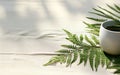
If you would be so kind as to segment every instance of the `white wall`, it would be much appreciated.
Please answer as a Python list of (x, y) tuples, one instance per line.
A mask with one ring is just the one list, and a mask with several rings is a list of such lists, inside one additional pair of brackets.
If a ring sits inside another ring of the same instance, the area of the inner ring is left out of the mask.
[(83, 23), (81, 22), (84, 20), (86, 20), (85, 17), (91, 15), (87, 13), (89, 12), (88, 11), (92, 10), (93, 7), (96, 7), (96, 5), (100, 5), (105, 6), (105, 3), (111, 4), (120, 2), (117, 0), (115, 1), (111, 0), (107, 1), (109, 0), (100, 1), (102, 0), (66, 0), (0, 0), (0, 43), (1, 47), (0, 48), (0, 52), (43, 52), (53, 52), (61, 47), (59, 45), (64, 42), (65, 33), (61, 30), (63, 29), (67, 29), (77, 34), (83, 33), (85, 29), (83, 28), (85, 27)]

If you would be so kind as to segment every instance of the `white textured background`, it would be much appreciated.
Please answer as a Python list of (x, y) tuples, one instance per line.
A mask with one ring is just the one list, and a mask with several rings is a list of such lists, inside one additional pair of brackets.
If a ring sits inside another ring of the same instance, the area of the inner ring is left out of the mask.
[[(61, 48), (60, 45), (66, 43), (65, 36), (66, 36), (62, 29), (66, 29), (76, 34), (85, 33), (85, 25), (81, 22), (87, 19), (85, 17), (91, 15), (87, 12), (92, 10), (92, 8), (97, 6), (98, 5), (105, 7), (105, 3), (109, 4), (118, 3), (119, 5), (120, 1), (118, 0), (0, 0), (0, 53), (24, 53), (53, 52)], [(95, 72), (91, 71), (91, 69), (89, 65), (88, 64), (85, 68), (83, 65), (77, 66), (75, 65), (66, 69), (64, 65), (58, 65), (54, 66), (44, 67), (41, 65), (47, 62), (51, 56), (38, 56), (18, 55), (15, 54), (11, 55), (4, 55), (0, 54), (0, 75), (79, 75), (111, 75), (113, 74), (109, 72), (111, 71), (106, 71), (106, 69), (99, 68), (99, 72)]]

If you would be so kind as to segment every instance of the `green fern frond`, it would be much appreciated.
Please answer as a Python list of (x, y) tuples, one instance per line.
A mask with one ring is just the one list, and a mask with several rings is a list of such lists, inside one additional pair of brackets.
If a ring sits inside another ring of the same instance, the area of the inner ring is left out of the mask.
[[(120, 16), (114, 13), (120, 13), (120, 9), (119, 9), (120, 7), (118, 5), (114, 4), (114, 6), (113, 7), (107, 4), (108, 8), (112, 9), (112, 11), (109, 10), (102, 7), (100, 6), (98, 6), (98, 8), (93, 8), (94, 12), (89, 12), (92, 14), (99, 16), (99, 17), (103, 17), (103, 18), (101, 18), (101, 20), (100, 21), (96, 19), (99, 19), (99, 18), (95, 18), (95, 17), (89, 17), (88, 19), (92, 20), (97, 22), (102, 22), (102, 19), (103, 19), (103, 22), (104, 20), (111, 19), (116, 21), (119, 21), (120, 18)], [(104, 13), (107, 12), (107, 13)], [(98, 9), (98, 8), (100, 8)], [(110, 13), (108, 14), (108, 13)], [(115, 17), (117, 17), (115, 18)], [(110, 15), (109, 14), (110, 14)]]
[(118, 64), (114, 64), (116, 65), (109, 66), (108, 69), (120, 69), (120, 65)]
[(84, 24), (91, 27), (100, 27), (101, 23), (95, 23), (91, 24), (84, 21), (83, 22)]
[(64, 55), (59, 55), (61, 56), (57, 56), (50, 58), (52, 59), (48, 60), (50, 61), (43, 65), (45, 66), (52, 65), (58, 63), (58, 62), (61, 63), (61, 64), (66, 62), (66, 56)]
[(119, 11), (120, 11), (120, 7), (118, 5), (114, 4), (115, 8)]
[(78, 49), (76, 45), (60, 45), (63, 47), (69, 49)]
[(84, 38), (83, 37), (82, 33), (79, 37), (80, 43), (81, 44), (82, 43)]
[(120, 16), (114, 13), (113, 13), (110, 11), (106, 9), (99, 6), (98, 5), (99, 8), (105, 11), (110, 14), (119, 19), (120, 17)]
[(96, 30), (88, 30), (88, 33), (90, 33), (94, 35), (99, 36), (99, 31), (98, 30), (94, 31)]
[(70, 50), (66, 49), (62, 49), (55, 52), (62, 53), (70, 53)]
[(90, 49), (88, 48), (84, 48), (83, 53), (83, 57), (84, 65), (86, 65), (88, 60), (88, 57)]
[(101, 65), (102, 67), (106, 66), (106, 61), (107, 57), (105, 56), (103, 52), (100, 52), (101, 57), (100, 55), (101, 60), (99, 61), (101, 61)]
[(90, 45), (95, 46), (96, 46), (94, 42), (86, 36), (85, 35), (85, 39)]
[[(113, 9), (111, 10), (117, 13), (120, 13), (120, 11), (116, 9), (116, 8), (111, 6), (107, 4), (106, 5), (111, 9)], [(115, 6), (115, 5), (114, 4), (114, 6)]]
[[(66, 39), (70, 41), (71, 42), (76, 45), (80, 45), (82, 41), (82, 40), (77, 39), (80, 38), (75, 34), (71, 34), (69, 31), (65, 30), (66, 34), (67, 32), (68, 37)], [(82, 38), (82, 37), (81, 36), (81, 38)]]
[(78, 64), (79, 66), (82, 62), (83, 63), (84, 58), (84, 54), (80, 52), (82, 51), (79, 51), (79, 52), (79, 57), (80, 59)]
[(99, 54), (99, 50), (96, 50), (95, 63), (95, 70), (97, 71), (100, 64), (100, 59), (101, 59)]
[(82, 22), (88, 26), (86, 27), (90, 29), (88, 30), (92, 30), (100, 28), (100, 25), (102, 24), (98, 23), (94, 24), (90, 24), (86, 22)]
[(106, 16), (97, 12), (88, 12), (94, 15), (100, 16), (101, 17), (106, 18)]
[[(101, 62), (102, 56), (100, 54), (101, 53), (101, 50), (95, 48), (92, 48), (90, 52), (90, 55), (89, 55), (89, 62), (92, 69), (92, 70), (96, 70), (97, 71), (100, 64), (102, 66), (104, 67), (104, 64), (106, 63), (104, 59), (104, 63), (103, 62)], [(102, 63), (102, 64), (101, 64)]]
[(77, 61), (78, 57), (78, 51), (76, 49), (73, 54), (73, 59), (71, 63), (72, 64)]
[(72, 62), (72, 54), (71, 53), (67, 55), (66, 66), (66, 67), (71, 66)]
[(113, 16), (109, 15), (106, 13), (98, 9), (94, 8), (92, 9), (95, 11), (96, 11), (96, 13), (94, 12), (90, 12), (94, 14), (95, 14), (104, 18), (115, 20), (118, 20)]
[(101, 22), (106, 21), (106, 19), (102, 19), (90, 17), (85, 17), (87, 18), (94, 21)]
[(93, 34), (99, 36), (99, 32), (100, 24), (98, 24), (100, 23), (90, 24), (86, 22), (82, 22), (87, 25), (86, 29), (87, 28), (88, 33), (92, 33)]
[(93, 50), (92, 52), (93, 48), (92, 48), (91, 52), (90, 50), (89, 62), (92, 69), (93, 71), (94, 69), (94, 62), (95, 52)]
[(72, 33), (64, 29), (63, 29), (65, 33), (66, 31), (66, 33), (68, 37), (72, 37), (74, 35)]
[(114, 74), (120, 74), (120, 64), (114, 64), (116, 65), (109, 66), (108, 69), (116, 69), (116, 71), (114, 71)]
[[(82, 44), (76, 45), (78, 44), (70, 45), (62, 45), (63, 48), (66, 48), (58, 51), (56, 52), (63, 53), (66, 55), (62, 55), (66, 57), (66, 59), (64, 58), (63, 60), (66, 61), (66, 65), (67, 67), (72, 65), (72, 64), (78, 60), (78, 57), (80, 57), (78, 64), (79, 65), (82, 63), (84, 63), (85, 66), (89, 59), (89, 62), (93, 70), (97, 69), (100, 63), (100, 56), (98, 55), (99, 53), (99, 51), (96, 51), (101, 47), (98, 47), (97, 43), (98, 45), (98, 40), (94, 35), (92, 40), (85, 35), (86, 36), (81, 35), (78, 37), (81, 37), (76, 39), (82, 42), (80, 43)], [(56, 60), (53, 56), (53, 59), (49, 60), (51, 61), (46, 64), (50, 64), (48, 65), (53, 64), (54, 61), (54, 64), (59, 62), (59, 61), (63, 59), (62, 58), (58, 60)], [(74, 39), (73, 37), (75, 37), (73, 35), (75, 34), (69, 34), (72, 35), (67, 37)], [(93, 61), (97, 61), (95, 62), (93, 64)]]
[(92, 35), (92, 39), (95, 43), (96, 44), (100, 44), (99, 41), (95, 35)]

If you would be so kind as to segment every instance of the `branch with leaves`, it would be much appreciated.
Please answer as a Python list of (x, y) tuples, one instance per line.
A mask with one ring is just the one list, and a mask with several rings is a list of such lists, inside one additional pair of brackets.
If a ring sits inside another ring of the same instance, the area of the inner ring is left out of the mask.
[(120, 57), (119, 55), (117, 56), (110, 55), (103, 52), (102, 48), (100, 46), (98, 38), (99, 36), (99, 31), (101, 23), (107, 20), (113, 20), (118, 24), (120, 24), (119, 20), (120, 18), (120, 16), (117, 14), (120, 14), (120, 8), (119, 6), (115, 4), (112, 6), (107, 4), (106, 6), (110, 9), (105, 9), (105, 8), (98, 6), (97, 8), (93, 8), (93, 11), (89, 13), (99, 16), (97, 17), (99, 18), (93, 17), (86, 17), (90, 20), (94, 21), (96, 23), (90, 24), (92, 23), (88, 23), (84, 21), (83, 23), (86, 25), (87, 25), (87, 30), (91, 36), (91, 37), (86, 36), (88, 35), (77, 35), (70, 32), (66, 30), (64, 30), (68, 36), (66, 39), (72, 44), (66, 45), (60, 45), (64, 48), (62, 49), (57, 51), (57, 53), (61, 53), (53, 57), (45, 64), (43, 65), (46, 66), (51, 65), (57, 63), (66, 64), (66, 67), (71, 66), (73, 63), (78, 61), (78, 65), (81, 65), (79, 64), (84, 63), (85, 66), (88, 61), (90, 65), (92, 70), (95, 71), (97, 71), (99, 66), (106, 67), (106, 69), (115, 69), (117, 70), (113, 73), (117, 74), (120, 73)]

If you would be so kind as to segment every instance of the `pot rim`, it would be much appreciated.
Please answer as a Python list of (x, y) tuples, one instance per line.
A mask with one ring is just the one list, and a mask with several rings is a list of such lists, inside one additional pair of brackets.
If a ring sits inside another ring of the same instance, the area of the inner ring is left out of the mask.
[(114, 20), (106, 20), (108, 21), (104, 21), (101, 25), (102, 28), (109, 32), (114, 33), (120, 33), (119, 31), (115, 31), (109, 30), (104, 27), (105, 23), (110, 22), (114, 22)]

